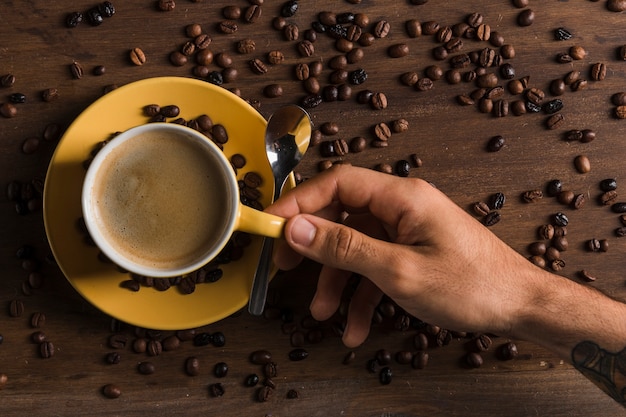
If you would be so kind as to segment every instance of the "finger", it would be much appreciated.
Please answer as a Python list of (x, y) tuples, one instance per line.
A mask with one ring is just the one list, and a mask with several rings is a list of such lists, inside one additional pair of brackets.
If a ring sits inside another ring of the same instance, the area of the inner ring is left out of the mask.
[(383, 293), (373, 282), (368, 279), (363, 278), (351, 300), (348, 315), (347, 324), (344, 330), (343, 339), (344, 344), (349, 347), (355, 347), (361, 345), (366, 339), (369, 334), (372, 319), (374, 311), (382, 299)]
[(315, 294), (311, 303), (310, 309), (313, 317), (320, 321), (327, 320), (337, 311), (340, 305), (344, 289), (352, 273), (348, 271), (338, 269), (325, 266), (321, 270)]
[[(349, 227), (310, 215), (305, 214), (295, 216), (287, 222), (285, 229), (285, 238), (288, 244), (301, 255), (333, 268), (355, 272), (361, 275), (369, 277), (388, 277), (393, 275), (395, 271), (402, 271), (406, 269), (409, 248), (375, 239)], [(381, 280), (378, 284), (389, 288), (395, 284)], [(415, 267), (414, 262), (411, 267)]]

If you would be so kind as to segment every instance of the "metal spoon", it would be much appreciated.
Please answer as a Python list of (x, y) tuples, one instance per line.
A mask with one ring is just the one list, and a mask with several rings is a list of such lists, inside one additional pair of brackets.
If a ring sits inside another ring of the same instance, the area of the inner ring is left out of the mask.
[[(290, 174), (300, 161), (309, 146), (311, 134), (311, 121), (307, 112), (298, 106), (292, 105), (280, 108), (269, 118), (265, 133), (266, 154), (274, 176), (274, 192), (273, 201), (278, 198), (285, 183)], [(273, 249), (273, 238), (264, 238), (258, 264), (252, 286), (248, 309), (251, 314), (259, 316), (263, 312), (268, 288), (271, 260)]]

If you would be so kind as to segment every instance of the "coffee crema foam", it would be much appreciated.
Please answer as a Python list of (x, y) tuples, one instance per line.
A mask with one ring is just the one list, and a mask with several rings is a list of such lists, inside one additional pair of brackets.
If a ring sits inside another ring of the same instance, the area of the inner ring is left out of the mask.
[(224, 234), (226, 214), (232, 209), (227, 201), (228, 188), (214, 156), (208, 155), (209, 151), (193, 140), (173, 133), (146, 132), (120, 145), (108, 155), (101, 168), (100, 177), (94, 189), (94, 196), (98, 210), (96, 217), (105, 238), (128, 259), (144, 266), (160, 268), (177, 268), (188, 264), (202, 257), (212, 245), (215, 238)]

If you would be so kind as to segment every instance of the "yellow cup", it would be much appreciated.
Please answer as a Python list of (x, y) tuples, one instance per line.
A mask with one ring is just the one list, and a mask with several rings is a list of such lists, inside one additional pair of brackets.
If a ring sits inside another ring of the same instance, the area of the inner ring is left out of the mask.
[(170, 123), (151, 123), (132, 128), (115, 137), (100, 150), (89, 166), (82, 188), (82, 210), (87, 229), (96, 244), (111, 261), (130, 272), (149, 277), (171, 277), (183, 275), (198, 269), (215, 258), (226, 245), (235, 230), (275, 238), (282, 237), (285, 219), (248, 207), (240, 202), (238, 182), (232, 166), (221, 150), (203, 134), (187, 127)]

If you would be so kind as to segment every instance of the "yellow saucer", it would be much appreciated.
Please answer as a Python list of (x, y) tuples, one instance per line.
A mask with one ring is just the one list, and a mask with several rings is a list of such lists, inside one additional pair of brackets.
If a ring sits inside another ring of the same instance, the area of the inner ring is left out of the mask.
[[(253, 277), (260, 252), (261, 238), (253, 237), (250, 245), (245, 248), (243, 258), (222, 266), (224, 275), (218, 282), (198, 284), (192, 294), (184, 295), (174, 287), (162, 292), (143, 286), (137, 293), (119, 286), (122, 281), (129, 279), (129, 275), (117, 271), (115, 267), (97, 260), (98, 250), (86, 244), (83, 233), (77, 225), (81, 215), (81, 188), (85, 173), (83, 164), (96, 144), (108, 138), (114, 133), (148, 122), (142, 111), (144, 106), (150, 104), (168, 105), (173, 103), (181, 108), (180, 116), (187, 120), (206, 114), (227, 128), (229, 140), (223, 147), (227, 157), (240, 152), (248, 161), (239, 176), (254, 170), (267, 180), (260, 187), (262, 194), (261, 202), (265, 206), (270, 205), (273, 192), (272, 173), (265, 154), (264, 137), (266, 121), (259, 113), (242, 99), (222, 88), (200, 80), (177, 77), (162, 77), (142, 80), (116, 89), (96, 101), (80, 114), (66, 131), (53, 156), (47, 172), (44, 193), (44, 222), (50, 246), (60, 268), (73, 287), (88, 301), (107, 314), (129, 324), (151, 329), (174, 330), (199, 327), (217, 321), (234, 313), (247, 304)], [(288, 187), (294, 187), (295, 183), (293, 174), (288, 182)]]

